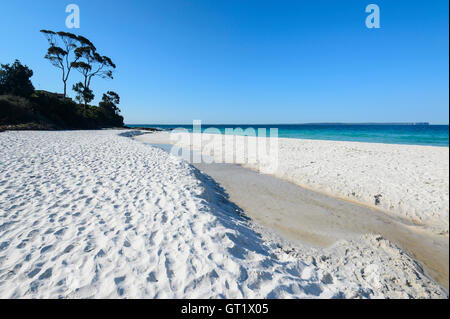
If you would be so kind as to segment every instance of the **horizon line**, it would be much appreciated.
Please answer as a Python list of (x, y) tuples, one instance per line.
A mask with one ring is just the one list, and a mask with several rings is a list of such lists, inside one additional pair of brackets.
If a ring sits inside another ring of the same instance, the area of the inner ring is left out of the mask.
[[(396, 125), (403, 126), (401, 125), (410, 126), (425, 126), (440, 125), (444, 125), (448, 126), (450, 123), (443, 123), (421, 122), (311, 122), (309, 123), (233, 123), (200, 123), (203, 125)], [(123, 125), (168, 125), (172, 126), (179, 125), (185, 126), (189, 125), (193, 125), (193, 123), (126, 123)]]

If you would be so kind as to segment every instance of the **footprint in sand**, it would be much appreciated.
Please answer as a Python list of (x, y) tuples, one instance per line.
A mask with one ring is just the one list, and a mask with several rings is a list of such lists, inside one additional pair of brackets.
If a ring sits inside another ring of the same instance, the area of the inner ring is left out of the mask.
[(147, 278), (147, 281), (150, 282), (158, 282), (158, 280), (156, 278), (155, 272), (153, 271), (151, 272), (150, 272)]
[(43, 254), (52, 249), (53, 247), (53, 245), (48, 245), (46, 246), (40, 250), (40, 253)]
[(118, 277), (114, 278), (114, 281), (117, 287), (117, 292), (119, 296), (122, 296), (124, 294), (125, 290), (123, 287), (120, 287), (120, 284), (125, 281), (126, 277), (127, 276), (121, 276), (123, 277)]

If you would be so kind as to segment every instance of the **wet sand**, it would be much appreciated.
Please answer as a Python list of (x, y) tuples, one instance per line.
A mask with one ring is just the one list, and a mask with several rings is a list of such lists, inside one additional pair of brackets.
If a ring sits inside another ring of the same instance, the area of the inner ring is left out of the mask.
[(269, 175), (264, 175), (238, 165), (230, 164), (193, 164), (200, 170), (211, 177), (223, 187), (229, 195), (231, 201), (244, 210), (247, 215), (257, 222), (271, 228), (288, 240), (304, 243), (317, 247), (327, 247), (339, 240), (344, 239), (351, 240), (363, 234), (378, 234), (400, 246), (421, 264), (429, 275), (448, 290), (449, 284), (449, 241), (447, 236), (438, 235), (423, 231), (421, 227), (374, 209), (305, 189), (291, 183)]

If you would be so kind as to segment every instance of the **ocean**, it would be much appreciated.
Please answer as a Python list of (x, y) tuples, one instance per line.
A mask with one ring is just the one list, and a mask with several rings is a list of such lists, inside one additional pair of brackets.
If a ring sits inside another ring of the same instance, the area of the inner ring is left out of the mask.
[[(202, 131), (209, 128), (218, 128), (222, 134), (226, 128), (241, 128), (244, 130), (248, 128), (253, 128), (257, 131), (258, 128), (278, 128), (278, 137), (304, 139), (330, 140), (341, 141), (351, 141), (394, 144), (425, 145), (449, 147), (449, 125), (432, 125), (418, 124), (420, 125), (398, 124), (281, 124), (247, 125), (249, 124), (235, 125), (237, 124), (229, 125), (224, 124), (220, 125), (208, 125), (202, 124)], [(137, 125), (127, 124), (128, 127), (152, 127), (167, 130), (181, 128), (192, 131), (192, 125), (167, 125), (155, 124)]]

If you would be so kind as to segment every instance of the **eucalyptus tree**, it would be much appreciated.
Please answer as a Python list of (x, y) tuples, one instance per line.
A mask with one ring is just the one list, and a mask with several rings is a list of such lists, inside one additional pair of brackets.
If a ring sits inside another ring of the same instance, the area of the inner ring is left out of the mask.
[(82, 101), (83, 102), (86, 108), (87, 104), (87, 103), (91, 102), (94, 98), (95, 96), (92, 90), (85, 87), (82, 82), (79, 82), (74, 85), (73, 86), (73, 90), (75, 91), (76, 95), (75, 99), (80, 105)]
[(116, 67), (116, 66), (109, 57), (100, 55), (94, 46), (89, 44), (85, 44), (75, 49), (75, 54), (77, 57), (77, 61), (72, 62), (72, 67), (74, 68), (83, 76), (84, 82), (82, 83), (85, 90), (90, 90), (91, 81), (94, 77), (98, 77), (106, 79), (113, 79), (113, 71)]
[(113, 72), (116, 66), (109, 57), (100, 55), (92, 42), (85, 37), (66, 32), (56, 32), (48, 30), (41, 30), (47, 39), (50, 46), (45, 57), (55, 66), (62, 70), (62, 79), (64, 86), (64, 98), (67, 93), (66, 89), (69, 76), (72, 69), (75, 69), (81, 73), (84, 81), (74, 84), (73, 89), (77, 95), (77, 99), (83, 98), (85, 106), (94, 98), (90, 88), (91, 82), (94, 77), (98, 77), (106, 79), (113, 79)]
[(40, 32), (45, 36), (50, 46), (49, 47), (45, 56), (46, 59), (50, 61), (52, 65), (62, 70), (62, 80), (64, 88), (64, 97), (66, 97), (67, 91), (67, 82), (71, 71), (73, 67), (72, 64), (77, 62), (80, 58), (79, 56), (74, 53), (79, 44), (81, 43), (79, 37), (71, 33), (62, 31), (58, 32), (47, 30), (41, 30)]

